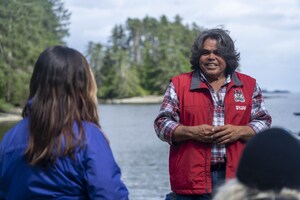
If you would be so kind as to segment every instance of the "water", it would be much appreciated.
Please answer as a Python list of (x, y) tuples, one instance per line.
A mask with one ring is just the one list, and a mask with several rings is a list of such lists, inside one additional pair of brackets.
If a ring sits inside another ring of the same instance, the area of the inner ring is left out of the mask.
[(293, 114), (296, 112), (300, 113), (300, 93), (296, 93), (298, 94), (267, 94), (265, 100), (267, 108), (270, 113), (272, 117), (272, 127), (277, 126), (285, 128), (295, 133), (299, 134), (300, 132), (300, 116), (297, 116)]
[[(168, 144), (163, 142), (158, 139), (154, 131), (153, 122), (159, 110), (159, 105), (99, 105), (100, 121), (105, 133), (109, 138), (114, 155), (122, 171), (122, 178), (130, 191), (130, 200), (163, 200), (165, 196), (170, 190), (168, 171)], [(295, 112), (300, 112), (300, 94), (266, 94), (266, 106), (273, 118), (273, 126), (278, 126), (286, 128), (296, 133), (300, 133), (300, 117), (293, 114)]]
[(170, 191), (168, 172), (168, 144), (160, 141), (155, 134), (153, 126), (153, 122), (159, 110), (159, 105), (100, 105), (100, 121), (106, 134), (108, 135), (114, 155), (122, 170), (123, 179), (129, 190), (130, 194), (130, 199), (135, 200), (153, 200), (164, 199), (165, 194)]
[[(122, 170), (123, 175), (123, 179), (128, 187), (130, 192), (130, 199), (135, 200), (155, 200), (164, 199), (166, 193), (170, 191), (168, 171), (168, 145), (157, 138), (153, 128), (153, 121), (158, 113), (159, 105), (100, 105), (100, 120), (103, 127), (111, 141), (111, 146), (118, 162)], [(278, 126), (286, 128), (296, 133), (300, 133), (300, 116), (295, 116), (293, 112), (300, 112), (300, 94), (267, 94), (265, 100), (266, 106), (273, 118), (273, 126)]]

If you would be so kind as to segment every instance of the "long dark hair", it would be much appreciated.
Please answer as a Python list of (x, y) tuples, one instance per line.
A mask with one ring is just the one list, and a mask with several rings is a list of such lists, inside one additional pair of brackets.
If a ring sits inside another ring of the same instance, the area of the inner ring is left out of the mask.
[[(23, 117), (29, 116), (29, 124), (30, 130), (28, 147), (24, 153), (31, 165), (47, 165), (54, 162), (60, 156), (66, 157), (67, 156), (73, 157), (76, 150), (84, 146), (84, 140), (85, 136), (83, 128), (82, 121), (86, 121), (93, 122), (96, 126), (100, 127), (97, 109), (97, 101), (96, 94), (97, 88), (93, 74), (87, 61), (82, 54), (75, 50), (67, 47), (59, 46), (54, 46), (48, 48), (40, 54), (35, 64), (30, 83), (30, 92), (28, 100), (29, 103), (24, 107), (22, 114)], [(78, 128), (78, 132), (73, 130)]]
[(240, 58), (240, 53), (236, 51), (233, 40), (232, 40), (227, 31), (220, 28), (214, 28), (216, 29), (203, 30), (205, 31), (201, 32), (194, 42), (191, 49), (191, 54), (190, 61), (192, 70), (196, 70), (200, 69), (199, 66), (199, 59), (201, 55), (201, 53), (203, 49), (203, 44), (205, 40), (209, 38), (217, 41), (217, 49), (222, 57), (225, 59), (226, 65), (226, 74), (230, 74), (234, 72), (238, 66), (239, 64), (238, 62)]

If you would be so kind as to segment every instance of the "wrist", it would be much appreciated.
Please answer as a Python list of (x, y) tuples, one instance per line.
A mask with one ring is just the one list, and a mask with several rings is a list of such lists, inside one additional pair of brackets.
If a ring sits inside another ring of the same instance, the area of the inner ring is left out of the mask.
[(175, 130), (173, 134), (173, 142), (179, 142), (184, 141), (190, 139), (192, 139), (193, 133), (192, 135), (191, 127), (187, 126), (179, 125)]

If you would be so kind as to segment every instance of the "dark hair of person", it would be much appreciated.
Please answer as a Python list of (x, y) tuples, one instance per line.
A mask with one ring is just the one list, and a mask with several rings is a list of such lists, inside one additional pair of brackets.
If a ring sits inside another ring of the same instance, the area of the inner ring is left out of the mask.
[[(24, 107), (22, 114), (23, 117), (29, 116), (29, 132), (30, 130), (28, 145), (25, 154), (30, 165), (41, 165), (46, 166), (55, 162), (58, 157), (74, 157), (74, 153), (79, 149), (83, 147), (85, 136), (82, 122), (85, 121), (91, 122), (100, 128), (99, 120), (97, 110), (97, 101), (96, 94), (97, 88), (93, 74), (87, 61), (82, 54), (75, 50), (67, 47), (58, 46), (48, 48), (40, 54), (35, 64), (32, 76), (30, 82), (30, 92), (28, 100), (29, 103)], [(75, 128), (79, 131), (74, 131)]]
[(199, 65), (199, 59), (201, 55), (202, 54), (204, 41), (208, 39), (213, 39), (217, 41), (217, 50), (221, 57), (223, 57), (226, 63), (226, 74), (231, 74), (235, 71), (239, 64), (238, 62), (240, 58), (240, 53), (235, 50), (234, 42), (233, 41), (229, 35), (227, 31), (220, 28), (214, 28), (216, 29), (203, 30), (205, 31), (201, 32), (194, 42), (191, 49), (191, 53), (190, 62), (192, 66), (190, 67), (194, 70), (200, 70)]

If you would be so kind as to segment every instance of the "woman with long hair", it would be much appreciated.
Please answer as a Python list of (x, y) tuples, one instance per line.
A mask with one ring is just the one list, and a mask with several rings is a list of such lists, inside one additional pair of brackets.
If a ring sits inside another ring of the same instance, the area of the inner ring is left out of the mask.
[(93, 74), (88, 63), (82, 54), (71, 48), (60, 46), (54, 46), (46, 49), (38, 58), (35, 64), (30, 83), (30, 89), (28, 101), (23, 110), (22, 115), (24, 119), (7, 132), (0, 145), (0, 199), (103, 199), (119, 200), (128, 199), (128, 191), (121, 179), (120, 169), (115, 161), (107, 140), (101, 129), (97, 111), (97, 100), (96, 96), (97, 88)]

